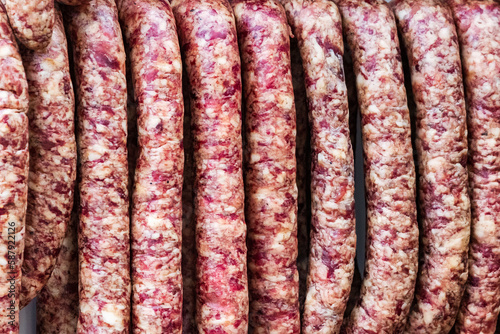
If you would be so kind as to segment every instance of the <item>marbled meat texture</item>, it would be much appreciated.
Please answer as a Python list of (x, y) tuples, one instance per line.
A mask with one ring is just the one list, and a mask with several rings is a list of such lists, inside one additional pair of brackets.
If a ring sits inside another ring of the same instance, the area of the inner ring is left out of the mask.
[(241, 114), (241, 69), (234, 18), (229, 3), (224, 0), (174, 0), (171, 5), (175, 16), (187, 73), (190, 85), (192, 125), (196, 169), (195, 184), (195, 202), (197, 262), (197, 291), (196, 310), (197, 326), (200, 333), (246, 333), (248, 326), (248, 304), (246, 230), (244, 215), (244, 195), (242, 163)]
[(59, 255), (57, 259), (57, 263), (48, 281), (38, 296), (37, 303), (37, 333), (46, 334), (77, 334), (78, 310), (78, 259), (77, 226), (78, 218), (76, 208), (71, 217), (65, 237)]
[(312, 178), (311, 182), (312, 212), (311, 246), (307, 284), (307, 294), (302, 325), (302, 333), (338, 333), (341, 327), (353, 277), (356, 240), (354, 208), (354, 162), (349, 129), (349, 114), (347, 90), (344, 77), (342, 27), (340, 14), (335, 4), (327, 0), (311, 1), (292, 0), (284, 2), (288, 20), (298, 41), (303, 62), (311, 125), (311, 140)]
[(22, 270), (22, 287), (20, 301), (21, 307), (25, 306), (40, 292), (52, 273), (65, 235), (72, 211), (76, 173), (76, 148), (74, 118), (75, 102), (69, 67), (67, 42), (61, 15), (57, 10), (51, 42), (46, 49), (39, 51), (25, 49), (21, 51), (29, 88), (30, 106), (28, 114), (29, 118), (30, 147), (28, 205), (26, 220), (26, 229), (24, 259)]
[(481, 1), (470, 0), (466, 1), (450, 1), (454, 16), (460, 43), (465, 86), (468, 117), (469, 145), (468, 164), (472, 219), (471, 239), (469, 250), (469, 274), (455, 326), (455, 333), (468, 334), (494, 334), (500, 306), (500, 152), (500, 3), (491, 0)]
[(92, 0), (86, 5), (66, 9), (64, 18), (67, 19), (68, 37), (72, 43), (76, 76), (78, 124), (78, 142), (81, 162), (79, 242), (79, 285), (80, 295), (78, 333), (128, 333), (130, 316), (130, 265), (127, 146), (127, 92), (125, 72), (125, 54), (116, 6), (113, 0)]
[(467, 132), (465, 104), (458, 39), (451, 12), (448, 6), (440, 0), (402, 0), (394, 3), (393, 8), (407, 53), (410, 67), (413, 94), (416, 105), (416, 145), (419, 176), (419, 207), (421, 220), (420, 241), (420, 264), (414, 300), (405, 330), (406, 333), (437, 334), (449, 332), (454, 323), (467, 277), (467, 260), (470, 231), (470, 202), (468, 194), (467, 161)]
[(407, 104), (399, 45), (395, 20), (389, 7), (380, 0), (338, 0), (348, 44), (352, 52), (357, 83), (358, 97), (360, 106), (364, 153), (367, 212), (367, 247), (364, 279), (362, 284), (360, 300), (354, 309), (347, 324), (347, 333), (401, 333), (412, 302), (418, 266), (418, 229), (416, 217), (415, 182), (415, 172), (411, 142), (410, 117)]
[(248, 227), (250, 311), (250, 333), (298, 333), (300, 329), (300, 319), (298, 297), (298, 274), (296, 262), (298, 253), (297, 234), (297, 196), (296, 173), (296, 117), (291, 73), (289, 31), (284, 10), (278, 2), (271, 0), (255, 0), (245, 1), (235, 0), (232, 4), (236, 19), (242, 61), (245, 108), (245, 134), (246, 138), (245, 161), (245, 210)]
[(182, 64), (174, 17), (168, 1), (148, 0), (118, 0), (117, 4), (131, 63), (131, 67), (135, 98), (138, 103), (137, 113), (139, 154), (135, 176), (132, 218), (132, 328), (134, 333), (182, 333), (182, 285), (181, 264), (182, 190), (184, 155), (182, 143), (183, 132)]
[(19, 333), (19, 295), (21, 287), (21, 268), (23, 259), (24, 239), (24, 228), (27, 205), (28, 181), (28, 118), (27, 114), (29, 101), (28, 92), (28, 86), (20, 54), (4, 8), (0, 3), (0, 172), (0, 231), (1, 235), (0, 252), (0, 333)]
[(45, 48), (50, 44), (53, 31), (55, 17), (54, 0), (2, 0), (6, 7), (10, 23), (17, 38), (23, 45), (32, 50), (40, 50)]

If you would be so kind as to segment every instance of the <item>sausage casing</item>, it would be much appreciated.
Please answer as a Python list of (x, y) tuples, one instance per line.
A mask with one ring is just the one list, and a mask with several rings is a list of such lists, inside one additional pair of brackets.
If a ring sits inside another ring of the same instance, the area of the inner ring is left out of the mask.
[(130, 316), (130, 270), (127, 141), (127, 91), (125, 71), (125, 54), (116, 6), (113, 0), (91, 0), (87, 5), (72, 7), (65, 11), (65, 18), (73, 50), (76, 79), (78, 109), (78, 142), (81, 165), (79, 231), (79, 310), (78, 333), (128, 333)]
[(19, 333), (19, 294), (21, 286), (21, 267), (23, 259), (24, 239), (24, 226), (27, 206), (28, 176), (28, 100), (28, 87), (22, 61), (11, 29), (9, 25), (5, 8), (0, 3), (0, 149), (0, 230), (1, 234), (0, 257), (0, 333)]
[(23, 45), (32, 50), (41, 50), (48, 46), (51, 40), (55, 17), (54, 4), (54, 0), (2, 0), (6, 7), (10, 23), (17, 38)]
[(42, 51), (22, 50), (22, 56), (29, 87), (30, 100), (29, 119), (30, 141), (30, 164), (28, 202), (21, 296), (21, 307), (25, 306), (40, 292), (52, 273), (70, 218), (73, 206), (74, 188), (76, 173), (76, 148), (74, 120), (74, 94), (70, 75), (67, 44), (61, 14), (57, 11), (52, 39), (48, 47)]
[(416, 145), (419, 174), (419, 196), (421, 224), (421, 236), (420, 265), (416, 288), (415, 298), (405, 329), (405, 333), (448, 333), (453, 325), (463, 293), (464, 285), (467, 278), (467, 258), (470, 233), (470, 206), (467, 181), (467, 137), (466, 116), (460, 57), (458, 40), (451, 12), (446, 4), (438, 0), (402, 0), (394, 3), (393, 7), (407, 52), (410, 67), (413, 94), (416, 105)]
[(119, 0), (117, 5), (129, 52), (135, 98), (138, 103), (137, 116), (140, 155), (137, 161), (134, 186), (132, 220), (132, 327), (134, 333), (180, 333), (182, 326), (182, 278), (181, 274), (182, 178), (184, 159), (182, 143), (183, 133), (182, 64), (174, 17), (167, 1), (144, 0), (136, 4), (136, 0)]
[(296, 263), (298, 250), (297, 239), (297, 196), (295, 151), (296, 147), (296, 118), (291, 73), (289, 31), (284, 10), (279, 3), (272, 0), (260, 0), (242, 1), (234, 0), (232, 4), (235, 15), (242, 60), (246, 123), (245, 176), (245, 210), (248, 227), (250, 311), (250, 331), (254, 333), (298, 333), (300, 329), (298, 294), (298, 274)]
[(343, 18), (343, 25), (352, 54), (357, 83), (358, 101), (360, 106), (364, 154), (367, 213), (367, 233), (365, 273), (359, 302), (352, 312), (346, 327), (348, 333), (400, 333), (412, 302), (418, 266), (418, 229), (416, 217), (415, 185), (415, 172), (411, 142), (410, 117), (407, 102), (396, 24), (390, 8), (382, 1), (364, 0), (339, 0), (338, 4)]
[(303, 62), (311, 125), (311, 144), (312, 174), (311, 179), (312, 215), (311, 244), (307, 290), (302, 327), (302, 333), (338, 333), (343, 320), (343, 316), (350, 290), (354, 269), (355, 245), (356, 241), (354, 211), (354, 161), (349, 129), (349, 115), (348, 100), (343, 68), (343, 45), (340, 13), (334, 3), (327, 1), (304, 2), (293, 0), (284, 3), (292, 30), (298, 41)]
[(78, 251), (77, 230), (78, 216), (75, 208), (70, 219), (65, 237), (55, 266), (49, 279), (37, 298), (37, 333), (46, 334), (76, 334), (77, 330), (78, 314)]
[(194, 158), (196, 166), (194, 202), (196, 225), (197, 269), (197, 291), (196, 310), (197, 326), (200, 333), (246, 333), (248, 326), (248, 293), (246, 255), (246, 229), (244, 217), (244, 196), (242, 164), (241, 113), (241, 69), (234, 18), (229, 4), (223, 0), (174, 0), (172, 7), (176, 20), (183, 58), (190, 85), (190, 106), (191, 110)]
[(459, 38), (464, 76), (468, 117), (469, 145), (468, 164), (472, 219), (471, 238), (469, 250), (469, 274), (455, 326), (455, 333), (494, 333), (500, 308), (500, 199), (498, 195), (500, 191), (500, 113), (500, 31), (500, 4), (494, 1), (456, 0), (450, 1)]

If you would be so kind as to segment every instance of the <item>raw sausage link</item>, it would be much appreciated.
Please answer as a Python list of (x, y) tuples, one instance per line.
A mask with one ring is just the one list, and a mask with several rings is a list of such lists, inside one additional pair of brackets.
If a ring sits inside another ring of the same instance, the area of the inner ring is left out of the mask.
[(182, 330), (184, 334), (197, 334), (196, 319), (196, 260), (197, 256), (196, 249), (195, 226), (193, 189), (195, 177), (195, 166), (193, 152), (193, 137), (191, 129), (191, 120), (189, 92), (189, 82), (186, 74), (184, 70), (183, 75), (184, 122), (184, 136), (183, 140), (184, 152), (184, 175), (182, 194), (183, 219), (182, 232), (182, 267), (183, 289), (183, 306), (182, 315), (183, 323)]
[(298, 194), (297, 199), (298, 212), (297, 215), (298, 253), (297, 260), (297, 267), (299, 275), (299, 302), (301, 314), (303, 313), (307, 289), (307, 279), (309, 248), (310, 207), (310, 154), (309, 147), (310, 141), (308, 121), (308, 113), (305, 86), (303, 67), (299, 49), (296, 38), (290, 40), (290, 49), (292, 80), (296, 113), (297, 134), (296, 135), (296, 153), (297, 169), (296, 174)]
[(297, 38), (303, 62), (311, 125), (312, 177), (311, 185), (312, 211), (311, 247), (307, 285), (307, 294), (302, 326), (302, 333), (339, 333), (352, 282), (356, 241), (354, 211), (354, 161), (349, 132), (349, 111), (346, 85), (344, 80), (342, 31), (340, 14), (335, 4), (327, 0), (310, 1), (292, 0), (283, 2), (294, 34)]
[(55, 17), (54, 0), (2, 0), (6, 7), (10, 23), (17, 38), (23, 45), (32, 50), (39, 50), (43, 49), (49, 45), (53, 31)]
[(421, 234), (420, 265), (416, 288), (415, 299), (405, 328), (405, 333), (448, 333), (453, 326), (463, 293), (467, 274), (467, 258), (470, 233), (470, 206), (467, 181), (467, 137), (466, 116), (460, 57), (458, 40), (451, 12), (446, 4), (439, 0), (402, 0), (392, 4), (406, 48), (410, 67), (413, 94), (416, 104), (416, 145), (419, 174), (419, 208), (421, 216)]
[(223, 0), (174, 0), (171, 5), (175, 16), (186, 68), (190, 83), (192, 126), (194, 145), (194, 156), (196, 165), (195, 200), (197, 259), (197, 289), (196, 314), (199, 333), (246, 333), (248, 326), (248, 296), (246, 254), (246, 228), (244, 218), (244, 196), (242, 164), (241, 115), (241, 90), (240, 63), (234, 19), (229, 3)]
[(367, 199), (367, 247), (364, 279), (362, 284), (360, 300), (352, 312), (346, 328), (348, 333), (400, 333), (412, 302), (418, 263), (418, 229), (416, 217), (415, 188), (415, 171), (412, 154), (410, 120), (406, 96), (396, 25), (391, 10), (384, 2), (376, 0), (338, 0), (343, 19), (344, 28), (354, 61), (359, 103), (362, 116), (362, 128), (365, 163), (365, 176)]
[(183, 134), (182, 63), (174, 18), (168, 2), (155, 0), (118, 0), (117, 5), (129, 52), (135, 98), (138, 103), (138, 138), (140, 151), (135, 176), (132, 218), (132, 278), (133, 284), (132, 327), (134, 333), (181, 333), (182, 323), (181, 311), (182, 307), (181, 246), (182, 210), (181, 202), (184, 161), (182, 142)]
[(27, 115), (28, 107), (28, 87), (22, 62), (4, 7), (0, 3), (0, 151), (0, 185), (1, 189), (0, 206), (0, 227), (2, 244), (0, 250), (0, 333), (19, 333), (19, 293), (21, 286), (21, 268), (23, 259), (24, 237), (24, 225), (27, 205), (28, 177), (28, 119)]
[(128, 333), (130, 313), (130, 265), (129, 242), (127, 146), (127, 102), (125, 68), (125, 55), (115, 2), (111, 0), (91, 0), (88, 5), (73, 7), (64, 12), (68, 27), (69, 37), (73, 44), (75, 69), (77, 82), (79, 147), (81, 163), (79, 245), (79, 284), (80, 296), (78, 333)]
[(298, 274), (296, 263), (298, 250), (297, 237), (297, 199), (295, 143), (296, 135), (296, 118), (291, 74), (289, 32), (285, 13), (280, 4), (272, 0), (254, 0), (246, 1), (236, 0), (231, 3), (235, 14), (242, 60), (244, 93), (246, 120), (245, 180), (246, 216), (248, 227), (250, 311), (250, 333), (298, 333), (300, 329), (300, 318), (298, 298)]
[(69, 70), (68, 49), (61, 14), (57, 10), (52, 38), (48, 47), (42, 51), (22, 50), (22, 56), (28, 82), (30, 99), (29, 119), (30, 141), (30, 164), (28, 200), (28, 207), (26, 219), (26, 230), (20, 306), (24, 307), (40, 292), (52, 273), (68, 224), (73, 206), (74, 188), (76, 173), (76, 147), (74, 127), (74, 94)]
[(494, 333), (500, 308), (500, 199), (499, 195), (500, 191), (500, 117), (500, 72), (500, 4), (492, 0), (480, 1), (457, 1), (451, 2), (459, 38), (465, 82), (468, 113), (469, 145), (469, 181), (471, 200), (472, 218), (471, 241), (469, 251), (469, 276), (455, 326), (455, 333), (481, 334)]
[(61, 250), (57, 259), (57, 263), (47, 283), (40, 293), (37, 300), (37, 333), (44, 334), (76, 334), (78, 318), (78, 255), (77, 232), (77, 224), (78, 220), (76, 207), (69, 221), (67, 232), (62, 245)]

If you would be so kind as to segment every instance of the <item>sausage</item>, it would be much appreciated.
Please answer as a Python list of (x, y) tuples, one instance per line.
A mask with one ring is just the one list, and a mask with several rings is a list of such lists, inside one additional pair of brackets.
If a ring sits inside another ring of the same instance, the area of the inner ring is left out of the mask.
[(45, 48), (49, 45), (53, 31), (55, 17), (54, 4), (54, 0), (1, 0), (5, 5), (12, 28), (18, 40), (26, 47), (33, 50), (40, 50)]
[(349, 129), (349, 113), (348, 98), (343, 69), (343, 46), (341, 20), (339, 12), (335, 4), (327, 0), (309, 1), (292, 0), (283, 2), (292, 31), (297, 38), (303, 62), (307, 95), (310, 112), (312, 169), (311, 173), (312, 213), (311, 246), (306, 298), (302, 326), (302, 333), (339, 333), (353, 277), (356, 242), (354, 208), (354, 161)]
[(196, 317), (196, 261), (197, 257), (196, 248), (196, 239), (195, 232), (196, 230), (194, 212), (194, 197), (193, 188), (195, 177), (195, 170), (193, 140), (193, 136), (191, 130), (191, 122), (189, 84), (185, 70), (183, 76), (184, 121), (183, 128), (184, 162), (184, 175), (182, 194), (182, 218), (183, 222), (182, 229), (182, 267), (183, 289), (183, 306), (182, 314), (183, 324), (182, 328), (183, 334), (197, 334)]
[(250, 333), (298, 333), (300, 329), (300, 317), (298, 297), (298, 283), (297, 257), (298, 253), (297, 232), (297, 195), (296, 172), (296, 119), (291, 72), (289, 31), (284, 10), (279, 3), (272, 0), (258, 0), (242, 1), (236, 0), (231, 2), (235, 15), (241, 53), (246, 122), (245, 179), (246, 217), (248, 226), (250, 311)]
[(181, 274), (182, 180), (184, 161), (182, 142), (183, 137), (182, 64), (174, 17), (167, 1), (144, 0), (137, 4), (135, 0), (119, 0), (117, 5), (129, 53), (135, 98), (138, 103), (138, 137), (140, 153), (137, 163), (134, 186), (132, 220), (132, 279), (133, 283), (132, 306), (132, 327), (134, 333), (182, 333), (182, 278)]
[(2, 243), (0, 247), (0, 281), (2, 285), (0, 292), (0, 333), (19, 333), (19, 293), (21, 286), (21, 271), (24, 243), (24, 227), (27, 204), (28, 180), (28, 102), (28, 86), (19, 51), (9, 24), (4, 6), (0, 4), (0, 147), (0, 226), (2, 233)]
[(174, 0), (172, 4), (190, 87), (194, 160), (196, 165), (195, 186), (195, 207), (197, 263), (197, 288), (196, 313), (198, 332), (203, 333), (246, 333), (248, 326), (248, 300), (246, 230), (244, 215), (244, 195), (242, 163), (241, 114), (241, 88), (240, 63), (234, 17), (226, 0)]
[(76, 334), (77, 330), (78, 314), (78, 256), (77, 229), (78, 219), (76, 208), (72, 213), (65, 237), (52, 274), (38, 296), (37, 301), (37, 333), (46, 334)]
[(28, 207), (26, 219), (26, 229), (20, 305), (24, 307), (39, 293), (50, 277), (65, 236), (73, 205), (74, 189), (76, 174), (76, 145), (74, 128), (74, 94), (70, 75), (67, 44), (61, 14), (57, 10), (52, 38), (48, 47), (40, 52), (25, 49), (21, 52), (29, 86), (30, 106), (29, 112), (30, 154), (30, 170), (28, 182)]
[(491, 0), (481, 1), (470, 0), (464, 1), (449, 1), (451, 5), (459, 38), (464, 76), (468, 117), (469, 144), (468, 165), (472, 220), (471, 237), (468, 262), (469, 274), (455, 326), (455, 333), (494, 333), (500, 308), (500, 199), (498, 195), (500, 191), (500, 185), (498, 181), (500, 177), (500, 131), (500, 83), (498, 79), (500, 75), (500, 4)]
[(411, 73), (412, 90), (416, 106), (416, 146), (419, 176), (419, 206), (421, 221), (421, 238), (420, 265), (414, 301), (406, 325), (405, 333), (448, 333), (453, 326), (463, 293), (467, 274), (467, 260), (470, 231), (470, 203), (468, 194), (467, 161), (467, 130), (463, 83), (458, 40), (451, 12), (446, 4), (439, 0), (397, 0), (392, 5), (407, 52)]
[(130, 272), (128, 198), (127, 139), (127, 92), (125, 72), (125, 53), (115, 3), (111, 0), (91, 0), (88, 5), (73, 7), (65, 12), (65, 17), (69, 39), (72, 43), (76, 78), (78, 109), (78, 140), (81, 166), (79, 232), (79, 310), (78, 333), (128, 333), (130, 316)]
[(361, 289), (360, 300), (352, 312), (346, 327), (347, 333), (401, 333), (413, 298), (418, 262), (418, 229), (416, 217), (415, 182), (415, 172), (411, 142), (410, 118), (408, 108), (395, 20), (389, 7), (381, 1), (375, 0), (337, 0), (342, 15), (344, 31), (353, 56), (361, 118), (364, 154), (367, 213), (367, 247), (364, 278)]
[(311, 216), (310, 197), (310, 154), (309, 146), (310, 142), (307, 105), (303, 67), (299, 49), (296, 38), (290, 39), (290, 48), (292, 81), (296, 111), (296, 159), (297, 163), (296, 176), (298, 193), (297, 200), (298, 211), (297, 214), (298, 252), (297, 261), (297, 267), (299, 275), (299, 302), (301, 315), (303, 313), (307, 289), (307, 279), (309, 248), (309, 232)]

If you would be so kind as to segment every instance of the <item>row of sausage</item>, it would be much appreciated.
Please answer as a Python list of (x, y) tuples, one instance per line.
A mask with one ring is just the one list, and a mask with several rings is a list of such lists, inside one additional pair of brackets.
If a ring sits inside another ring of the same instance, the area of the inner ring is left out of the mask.
[[(500, 308), (500, 124), (500, 4), (492, 0), (336, 0), (230, 0), (88, 0), (54, 7), (52, 1), (27, 1), (37, 9), (24, 13), (7, 0), (0, 7), (0, 159), (2, 194), (0, 200), (1, 247), (0, 333), (18, 333), (18, 310), (38, 295), (38, 330), (47, 333), (271, 333), (494, 333)], [(352, 145), (353, 125), (358, 107), (361, 115), (367, 214), (367, 246), (364, 278), (356, 283), (355, 263), (354, 164)]]

